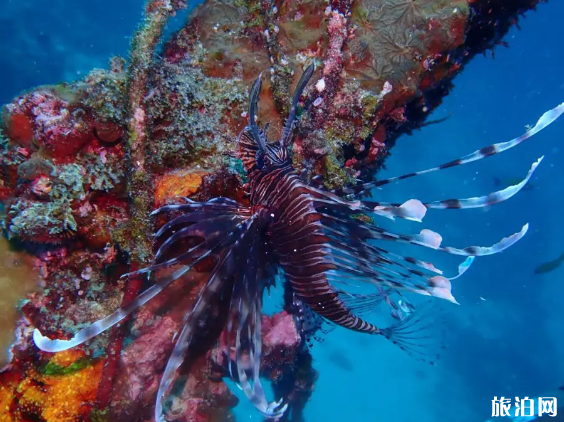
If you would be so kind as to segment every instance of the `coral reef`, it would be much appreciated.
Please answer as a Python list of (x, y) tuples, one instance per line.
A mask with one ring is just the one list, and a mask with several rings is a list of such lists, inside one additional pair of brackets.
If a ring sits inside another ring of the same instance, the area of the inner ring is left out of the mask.
[[(294, 164), (307, 180), (319, 176), (327, 188), (340, 188), (377, 172), (398, 137), (421, 126), (451, 88), (451, 81), (474, 55), (494, 48), (519, 15), (537, 4), (535, 0), (375, 0), (291, 1), (209, 0), (194, 10), (187, 24), (165, 43), (160, 57), (156, 53), (166, 20), (186, 5), (180, 0), (148, 0), (145, 21), (134, 38), (130, 63), (115, 57), (107, 70), (94, 70), (76, 83), (39, 87), (14, 99), (3, 108), (0, 141), (0, 199), (5, 209), (4, 235), (28, 255), (25, 261), (39, 273), (43, 291), (31, 295), (23, 307), (10, 365), (0, 377), (0, 421), (40, 420), (44, 421), (117, 420), (150, 420), (155, 390), (185, 310), (193, 304), (208, 270), (204, 265), (178, 283), (172, 295), (150, 302), (129, 322), (75, 350), (55, 355), (37, 352), (30, 337), (31, 324), (52, 337), (66, 338), (74, 331), (126, 304), (141, 291), (143, 280), (135, 278), (124, 281), (119, 277), (148, 263), (153, 255), (153, 230), (164, 222), (148, 216), (153, 209), (181, 196), (202, 200), (223, 195), (245, 202), (245, 180), (240, 161), (234, 158), (237, 137), (246, 122), (248, 87), (261, 71), (266, 75), (259, 116), (261, 123), (270, 122), (271, 139), (281, 132), (296, 77), (311, 61), (318, 67), (297, 112), (301, 117), (293, 153)], [(308, 351), (290, 312), (263, 318), (264, 375), (273, 380), (274, 391), (289, 397), (292, 420), (299, 420), (316, 378)], [(203, 338), (200, 349), (178, 383), (170, 411), (178, 420), (221, 421), (234, 419), (230, 410), (237, 402), (220, 379), (228, 370), (216, 344)]]

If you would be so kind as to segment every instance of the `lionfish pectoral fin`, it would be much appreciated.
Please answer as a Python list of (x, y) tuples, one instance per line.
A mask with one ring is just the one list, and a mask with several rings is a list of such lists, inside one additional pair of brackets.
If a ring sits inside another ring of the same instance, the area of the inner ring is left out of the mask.
[(186, 322), (177, 340), (166, 366), (160, 382), (157, 394), (155, 406), (155, 422), (165, 422), (164, 415), (164, 403), (165, 397), (174, 380), (177, 371), (183, 362), (191, 342), (192, 330), (188, 322)]
[[(270, 418), (276, 418), (282, 416), (287, 408), (287, 404), (282, 405), (283, 399), (272, 402), (268, 402), (260, 378), (260, 367), (262, 351), (261, 315), (261, 298), (255, 297), (250, 305), (247, 300), (242, 300), (238, 301), (238, 307), (237, 320), (230, 325), (237, 325), (235, 344), (236, 362), (235, 361), (237, 378), (233, 377), (233, 362), (231, 361), (229, 365), (229, 370), (233, 379), (248, 399), (263, 416)], [(244, 347), (247, 351), (246, 355), (244, 352)], [(249, 372), (250, 377), (246, 374)]]
[(223, 264), (229, 256), (229, 252), (225, 252), (220, 261), (214, 269), (207, 283), (202, 287), (195, 304), (190, 312), (184, 317), (182, 330), (176, 341), (174, 348), (170, 356), (160, 382), (156, 400), (155, 411), (155, 422), (165, 422), (163, 408), (165, 397), (171, 386), (176, 376), (177, 372), (184, 360), (191, 344), (192, 337), (203, 315), (209, 310), (210, 303), (222, 293), (222, 289), (224, 285), (224, 280), (220, 275)]
[(410, 220), (420, 222), (425, 215), (427, 209), (462, 209), (479, 208), (493, 205), (508, 200), (523, 189), (544, 157), (543, 156), (533, 163), (526, 177), (518, 184), (509, 186), (504, 189), (490, 193), (484, 196), (459, 199), (452, 199), (421, 203), (420, 201), (411, 199), (402, 204), (398, 204), (366, 201), (362, 203), (367, 206), (374, 207), (374, 213), (390, 218), (399, 217)]
[(438, 310), (435, 306), (428, 302), (410, 312), (406, 317), (389, 327), (381, 330), (381, 334), (395, 345), (412, 357), (419, 360), (429, 363), (432, 365), (440, 358), (440, 349), (444, 348), (442, 341), (430, 332), (443, 329), (444, 319), (439, 315)]
[(503, 251), (518, 242), (527, 233), (529, 226), (527, 222), (520, 231), (502, 239), (497, 243), (489, 247), (477, 246), (472, 246), (461, 249), (446, 246), (437, 248), (439, 250), (452, 254), (466, 256), (484, 256), (496, 254)]
[[(33, 334), (34, 342), (40, 350), (51, 352), (59, 352), (80, 345), (117, 324), (137, 309), (153, 298), (174, 281), (180, 278), (194, 266), (210, 255), (218, 248), (224, 248), (234, 242), (239, 235), (245, 230), (245, 226), (233, 220), (233, 224), (225, 226), (225, 234), (221, 241), (209, 242), (210, 238), (216, 238), (222, 234), (206, 222), (201, 228), (201, 234), (208, 234), (209, 238), (176, 258), (124, 275), (124, 277), (138, 276), (142, 274), (152, 272), (158, 269), (178, 264), (180, 267), (170, 274), (155, 280), (155, 284), (140, 294), (129, 304), (120, 308), (108, 316), (93, 323), (87, 327), (79, 331), (69, 340), (50, 339), (42, 335), (40, 331), (36, 329)], [(191, 259), (190, 263), (180, 264), (181, 259)], [(197, 227), (198, 223), (187, 228)], [(228, 215), (223, 218), (230, 218)]]
[(165, 212), (174, 211), (179, 211), (184, 212), (197, 210), (221, 212), (235, 212), (242, 206), (232, 199), (221, 197), (215, 198), (207, 202), (197, 202), (183, 197), (186, 203), (176, 204), (168, 204), (156, 209), (150, 213), (150, 216), (154, 216)]
[(236, 216), (237, 214), (230, 210), (221, 212), (217, 211), (195, 211), (190, 213), (184, 214), (169, 221), (160, 228), (154, 235), (155, 238), (159, 238), (166, 232), (172, 228), (176, 226), (183, 225), (189, 223), (200, 223), (204, 221), (210, 221), (221, 220), (226, 217), (231, 216)]
[(396, 217), (417, 222), (421, 222), (426, 215), (427, 207), (420, 201), (416, 199), (411, 199), (401, 204), (389, 204), (369, 202), (363, 203), (373, 207), (371, 212), (378, 215), (389, 218), (393, 220)]
[(383, 231), (376, 233), (374, 238), (403, 243), (408, 243), (449, 253), (454, 255), (469, 256), (483, 256), (492, 255), (501, 252), (518, 242), (527, 233), (529, 226), (527, 222), (520, 231), (502, 239), (497, 243), (491, 246), (471, 246), (463, 248), (458, 248), (447, 246), (441, 246), (442, 240), (442, 236), (432, 230), (424, 229), (417, 235), (405, 236), (399, 236), (389, 232)]
[(120, 308), (108, 316), (93, 323), (87, 327), (78, 331), (70, 340), (50, 339), (42, 335), (38, 329), (34, 329), (33, 336), (34, 342), (39, 349), (46, 352), (60, 352), (80, 345), (105, 331), (120, 322), (137, 309), (161, 292), (164, 288), (187, 272), (191, 267), (185, 266), (173, 272), (170, 276), (165, 277), (139, 295), (137, 298), (128, 305)]
[(457, 166), (473, 162), (503, 152), (516, 146), (533, 136), (551, 124), (561, 116), (564, 112), (564, 102), (556, 107), (546, 112), (540, 117), (535, 126), (523, 134), (509, 141), (493, 144), (482, 148), (467, 155), (443, 164), (439, 166), (428, 169), (386, 179), (361, 184), (351, 187), (347, 187), (334, 191), (335, 194), (342, 195), (353, 194), (357, 195), (371, 189), (401, 180)]
[(451, 277), (447, 278), (452, 281), (462, 276), (470, 267), (474, 261), (475, 260), (475, 256), (469, 256), (460, 264), (458, 268), (458, 272), (456, 276)]
[[(245, 222), (237, 240), (229, 250), (221, 265), (223, 278), (234, 278), (230, 299), (229, 314), (226, 327), (226, 354), (229, 358), (228, 369), (231, 376), (250, 402), (266, 417), (273, 418), (281, 416), (285, 412), (287, 405), (281, 406), (282, 400), (269, 403), (266, 398), (260, 379), (260, 367), (262, 351), (262, 297), (265, 285), (262, 279), (266, 274), (270, 275), (267, 268), (267, 262), (263, 261), (264, 240), (261, 234), (264, 227), (259, 214), (255, 214)], [(231, 349), (234, 345), (235, 352), (235, 363), (231, 358)]]
[(195, 304), (190, 312), (185, 316), (183, 329), (176, 343), (173, 351), (160, 382), (155, 410), (155, 422), (164, 422), (163, 415), (163, 406), (166, 394), (170, 388), (178, 370), (184, 359), (190, 345), (193, 334), (206, 312), (209, 311), (210, 304), (217, 302), (217, 298), (221, 296), (225, 291), (225, 281), (230, 279), (233, 274), (234, 268), (234, 262), (233, 253), (238, 244), (234, 238), (240, 239), (244, 239), (248, 233), (249, 229), (252, 225), (254, 219), (251, 218), (238, 225), (237, 230), (232, 233), (225, 239), (226, 243), (222, 245), (222, 249), (218, 253), (219, 261), (214, 268), (206, 284), (202, 287)]
[(493, 205), (508, 200), (520, 191), (528, 182), (536, 169), (545, 156), (541, 156), (537, 161), (533, 163), (526, 177), (519, 183), (515, 185), (509, 186), (502, 190), (496, 191), (484, 196), (461, 199), (452, 199), (432, 202), (423, 204), (428, 208), (441, 209), (459, 209), (478, 208)]

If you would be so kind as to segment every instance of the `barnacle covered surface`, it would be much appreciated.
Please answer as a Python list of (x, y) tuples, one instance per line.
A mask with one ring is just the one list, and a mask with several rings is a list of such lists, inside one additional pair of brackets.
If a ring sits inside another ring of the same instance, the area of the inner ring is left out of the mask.
[[(19, 96), (3, 108), (0, 141), (0, 197), (5, 211), (4, 235), (26, 252), (40, 276), (43, 289), (22, 307), (26, 318), (19, 322), (11, 369), (0, 376), (1, 421), (38, 420), (54, 421), (105, 420), (133, 415), (135, 420), (149, 419), (156, 388), (184, 310), (193, 303), (207, 272), (204, 266), (164, 298), (156, 299), (139, 312), (127, 336), (102, 335), (82, 349), (60, 355), (40, 354), (30, 339), (31, 324), (49, 336), (62, 338), (114, 310), (141, 286), (118, 278), (124, 273), (143, 265), (151, 258), (153, 224), (163, 224), (147, 215), (153, 208), (186, 195), (200, 201), (225, 195), (244, 202), (244, 179), (240, 161), (231, 156), (246, 118), (248, 86), (263, 71), (264, 87), (260, 105), (259, 123), (271, 122), (268, 134), (273, 140), (280, 133), (297, 76), (312, 61), (318, 67), (297, 111), (301, 115), (294, 146), (294, 163), (307, 178), (319, 174), (328, 188), (341, 186), (377, 170), (397, 137), (418, 127), (451, 87), (450, 81), (473, 55), (495, 46), (519, 13), (535, 5), (534, 0), (427, 0), (291, 1), (209, 0), (194, 10), (188, 23), (167, 42), (157, 60), (155, 50), (163, 23), (183, 3), (153, 0), (147, 3), (147, 18), (132, 47), (132, 67), (115, 57), (107, 70), (94, 70), (77, 83), (41, 87)], [(212, 343), (204, 346), (183, 378), (188, 381), (172, 402), (178, 420), (229, 420), (236, 401), (220, 379), (225, 365)], [(283, 313), (264, 319), (265, 375), (274, 380), (276, 391), (286, 391), (295, 384), (303, 388), (293, 394), (304, 403), (312, 392), (315, 375), (290, 315)], [(119, 361), (113, 373), (104, 361), (107, 346)], [(79, 394), (69, 387), (82, 382)]]

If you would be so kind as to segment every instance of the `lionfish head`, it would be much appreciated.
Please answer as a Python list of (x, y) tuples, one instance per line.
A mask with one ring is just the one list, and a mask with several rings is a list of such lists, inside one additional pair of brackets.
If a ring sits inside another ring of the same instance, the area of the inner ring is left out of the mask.
[(283, 129), (282, 134), (278, 142), (274, 143), (269, 142), (267, 137), (268, 123), (264, 128), (260, 128), (256, 122), (256, 118), (258, 111), (258, 103), (262, 85), (262, 72), (252, 86), (249, 99), (248, 124), (243, 130), (251, 140), (256, 150), (255, 162), (258, 169), (265, 171), (270, 171), (277, 168), (291, 166), (289, 147), (292, 140), (293, 130), (296, 119), (296, 111), (299, 101), (304, 89), (311, 77), (315, 69), (313, 63), (303, 73), (298, 83), (293, 96), (290, 110)]

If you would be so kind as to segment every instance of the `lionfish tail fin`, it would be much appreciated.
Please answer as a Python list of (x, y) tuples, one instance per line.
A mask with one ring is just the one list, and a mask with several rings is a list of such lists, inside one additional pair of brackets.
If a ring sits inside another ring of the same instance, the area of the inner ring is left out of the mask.
[(441, 352), (445, 347), (443, 340), (443, 336), (437, 336), (435, 332), (444, 330), (445, 320), (438, 307), (431, 301), (421, 305), (399, 321), (390, 327), (382, 329), (381, 334), (398, 347), (414, 359), (434, 365), (441, 356)]

